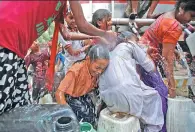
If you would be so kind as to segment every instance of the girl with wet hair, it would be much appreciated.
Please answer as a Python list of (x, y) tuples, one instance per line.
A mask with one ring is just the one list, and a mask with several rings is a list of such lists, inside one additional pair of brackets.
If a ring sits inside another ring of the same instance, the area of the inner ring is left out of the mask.
[(112, 26), (112, 22), (111, 19), (112, 17), (110, 12), (106, 9), (99, 9), (95, 11), (92, 17), (92, 24), (96, 27), (103, 30), (111, 30)]
[[(92, 24), (96, 27), (102, 30), (109, 32), (112, 30), (112, 16), (110, 12), (106, 9), (99, 9), (95, 11), (92, 17)], [(105, 45), (110, 51), (114, 49), (116, 45), (115, 39), (108, 38), (104, 39), (105, 38), (102, 38), (98, 39), (93, 39), (91, 43), (96, 44), (100, 44), (100, 43)], [(117, 34), (116, 32), (115, 34)]]
[(65, 74), (72, 65), (74, 63), (79, 60), (81, 60), (85, 58), (86, 54), (85, 52), (87, 51), (90, 46), (91, 45), (84, 45), (84, 40), (89, 39), (97, 38), (98, 37), (91, 36), (78, 32), (78, 29), (75, 20), (74, 16), (69, 6), (68, 5), (67, 11), (65, 17), (65, 21), (63, 21), (67, 24), (65, 24), (67, 32), (69, 32), (69, 34), (74, 34), (74, 37), (70, 38), (70, 40), (67, 40), (65, 37), (64, 39), (62, 33), (59, 34), (59, 42), (62, 43), (63, 46), (65, 50), (65, 58), (64, 69), (63, 69)]
[(61, 82), (56, 93), (55, 94), (56, 99), (58, 104), (64, 104), (68, 103), (76, 115), (79, 121), (81, 120), (85, 122), (88, 122), (94, 125), (96, 121), (95, 107), (93, 103), (91, 98), (88, 93), (94, 88), (96, 87), (98, 78), (104, 71), (107, 67), (109, 63), (109, 53), (108, 49), (100, 45), (96, 45), (89, 49), (88, 54), (84, 60), (74, 63), (68, 71), (64, 78)]
[(132, 33), (128, 31), (124, 31), (118, 36), (118, 40), (119, 44), (115, 48), (110, 54), (110, 63), (106, 70), (100, 77), (99, 85), (100, 95), (103, 100), (106, 104), (109, 110), (113, 112), (120, 112), (129, 114), (138, 117), (144, 125), (144, 132), (159, 132), (162, 128), (164, 121), (162, 109), (162, 105), (160, 96), (157, 91), (153, 88), (145, 85), (140, 79), (140, 77), (136, 70), (136, 63), (140, 64), (148, 73), (156, 71), (155, 65), (152, 60), (137, 43), (138, 38)]

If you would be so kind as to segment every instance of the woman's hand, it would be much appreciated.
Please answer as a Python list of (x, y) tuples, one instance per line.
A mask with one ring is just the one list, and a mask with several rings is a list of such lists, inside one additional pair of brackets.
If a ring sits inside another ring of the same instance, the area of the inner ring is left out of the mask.
[(175, 51), (174, 54), (175, 52), (175, 57), (178, 62), (181, 58), (180, 59), (180, 54), (176, 49)]
[(175, 98), (176, 96), (176, 88), (169, 88), (169, 97), (171, 98)]
[(81, 52), (86, 52), (84, 51), (88, 50), (88, 48), (92, 45), (87, 45), (80, 49)]
[(161, 57), (161, 55), (159, 53), (158, 49), (153, 47), (149, 47), (147, 51), (148, 55), (150, 55), (150, 56), (155, 63), (158, 62)]
[(55, 97), (58, 104), (67, 104), (64, 94), (65, 93), (59, 90), (57, 90), (55, 94)]

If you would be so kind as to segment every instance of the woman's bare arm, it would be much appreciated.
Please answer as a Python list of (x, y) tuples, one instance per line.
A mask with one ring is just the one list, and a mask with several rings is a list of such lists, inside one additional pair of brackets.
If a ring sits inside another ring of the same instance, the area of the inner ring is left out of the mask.
[(90, 35), (95, 36), (105, 36), (105, 33), (106, 31), (101, 30), (97, 28), (91, 24), (87, 22), (84, 16), (84, 14), (80, 3), (79, 2), (79, 1), (74, 0), (74, 1), (72, 0), (70, 2), (69, 0), (70, 6), (72, 11), (77, 25), (80, 32)]
[(69, 32), (65, 26), (63, 25), (65, 24), (60, 24), (60, 32), (62, 36), (65, 40), (83, 40), (96, 38), (95, 36), (85, 35), (87, 34), (73, 32)]
[(149, 9), (147, 16), (147, 18), (152, 18), (156, 15), (153, 15), (153, 13), (155, 9), (159, 2), (159, 0), (154, 0), (156, 1), (152, 1), (152, 3)]
[(165, 70), (167, 77), (169, 90), (172, 92), (168, 94), (170, 94), (170, 97), (174, 97), (176, 96), (175, 93), (175, 88), (176, 88), (175, 84), (174, 73), (173, 74), (174, 64), (173, 66), (174, 62), (174, 58), (175, 44), (163, 44), (162, 56), (165, 58), (165, 62), (166, 66), (165, 68), (166, 72)]

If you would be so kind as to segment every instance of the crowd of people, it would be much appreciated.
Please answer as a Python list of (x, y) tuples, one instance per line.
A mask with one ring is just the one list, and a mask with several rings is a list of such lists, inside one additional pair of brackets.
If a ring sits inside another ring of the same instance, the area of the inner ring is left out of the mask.
[[(101, 110), (106, 107), (113, 112), (120, 112), (133, 115), (139, 118), (144, 127), (144, 131), (149, 132), (166, 132), (166, 125), (167, 101), (168, 95), (172, 98), (176, 97), (176, 88), (173, 70), (176, 53), (175, 49), (182, 32), (181, 24), (189, 23), (195, 15), (195, 1), (191, 0), (178, 0), (174, 10), (158, 15), (151, 15), (157, 2), (152, 2), (148, 17), (157, 18), (155, 22), (148, 28), (140, 39), (133, 33), (129, 31), (123, 31), (120, 33), (112, 32), (112, 26), (111, 13), (105, 9), (99, 9), (93, 13), (92, 24), (88, 23), (84, 17), (81, 5), (78, 1), (69, 1), (69, 5), (64, 1), (25, 1), (27, 2), (5, 1), (1, 2), (0, 9), (0, 43), (0, 115), (17, 107), (21, 107), (32, 103), (38, 103), (40, 98), (49, 91), (45, 90), (46, 74), (49, 64), (51, 53), (52, 42), (50, 40), (45, 48), (40, 48), (41, 45), (35, 40), (48, 28), (52, 21), (60, 24), (60, 31), (58, 37), (58, 47), (56, 53), (54, 84), (53, 89), (54, 101), (62, 105), (67, 104), (70, 106), (77, 117), (78, 121), (83, 121), (88, 122), (95, 126), (98, 120), (98, 115)], [(30, 73), (33, 76), (32, 95), (33, 102), (31, 102), (31, 97), (28, 86), (28, 78), (27, 71), (31, 65), (34, 71)], [(165, 85), (157, 68), (162, 62), (165, 75), (168, 81), (168, 85)], [(91, 95), (95, 96), (98, 101), (94, 101)], [(138, 12), (133, 8), (133, 12)], [(138, 3), (132, 3), (133, 5)]]

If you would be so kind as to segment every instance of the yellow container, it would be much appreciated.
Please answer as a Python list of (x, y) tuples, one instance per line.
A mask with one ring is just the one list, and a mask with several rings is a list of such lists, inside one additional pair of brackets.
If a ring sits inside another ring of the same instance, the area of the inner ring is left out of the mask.
[[(191, 85), (190, 82), (190, 80), (188, 76), (175, 76), (174, 79), (175, 77), (176, 92), (177, 95), (179, 96), (183, 96), (187, 97), (188, 95), (188, 86)], [(166, 85), (168, 84), (168, 82), (166, 78), (163, 79), (163, 80)]]

